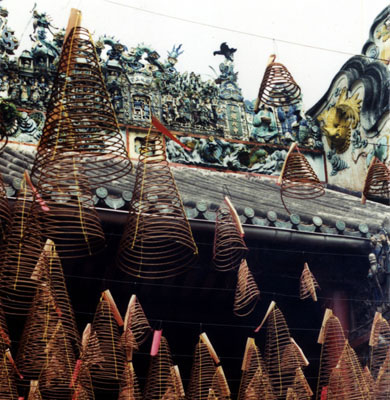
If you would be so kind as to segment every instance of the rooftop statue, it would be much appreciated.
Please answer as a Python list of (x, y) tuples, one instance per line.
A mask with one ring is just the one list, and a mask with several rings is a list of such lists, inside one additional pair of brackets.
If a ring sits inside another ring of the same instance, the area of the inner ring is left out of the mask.
[(4, 56), (6, 54), (13, 55), (15, 50), (19, 47), (19, 41), (14, 35), (14, 31), (8, 27), (8, 11), (4, 8), (0, 6), (0, 56)]

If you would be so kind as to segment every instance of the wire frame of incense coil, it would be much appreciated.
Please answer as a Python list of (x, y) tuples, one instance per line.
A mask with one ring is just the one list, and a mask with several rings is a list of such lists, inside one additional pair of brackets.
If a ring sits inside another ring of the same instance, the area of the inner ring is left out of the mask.
[(14, 367), (10, 361), (7, 355), (7, 348), (0, 343), (0, 387), (1, 399), (8, 400), (18, 400), (18, 396), (16, 384), (14, 376)]
[(133, 363), (130, 361), (126, 363), (125, 368), (120, 384), (120, 391), (119, 395), (118, 400), (142, 400), (142, 396), (137, 377), (134, 370)]
[[(268, 386), (270, 387), (268, 376), (265, 370), (265, 365), (263, 360), (259, 349), (255, 343), (255, 340), (252, 338), (248, 338), (247, 341), (244, 355), (241, 369), (242, 373), (239, 390), (238, 400), (247, 400), (252, 397), (257, 399), (261, 395), (257, 392), (261, 391), (262, 384), (256, 380), (257, 379), (253, 380), (256, 374), (260, 369), (260, 374), (262, 378), (268, 379)], [(251, 385), (251, 387), (248, 392), (249, 385)], [(272, 389), (271, 387), (270, 393), (272, 393)]]
[(210, 388), (213, 389), (213, 381), (216, 371), (216, 364), (219, 364), (219, 360), (213, 348), (204, 333), (200, 337), (198, 344), (196, 345), (190, 378), (186, 393), (186, 398), (193, 400), (204, 400), (208, 398)]
[(212, 387), (213, 390), (217, 396), (217, 398), (221, 400), (224, 399), (231, 399), (231, 392), (222, 367), (220, 364), (219, 366), (217, 366), (215, 374), (213, 378)]
[(285, 365), (283, 364), (287, 357), (288, 353), (291, 348), (291, 339), (288, 327), (284, 317), (280, 309), (276, 306), (275, 302), (271, 302), (270, 306), (264, 318), (262, 324), (256, 330), (257, 332), (266, 320), (267, 324), (265, 358), (265, 364), (269, 375), (269, 379), (274, 390), (274, 394), (277, 399), (284, 399), (285, 398), (288, 387), (292, 386), (296, 368), (300, 366), (298, 363), (293, 362), (289, 365)]
[(5, 241), (8, 231), (12, 221), (11, 210), (8, 201), (6, 191), (1, 173), (0, 176), (0, 243)]
[(139, 350), (140, 345), (145, 342), (152, 330), (141, 305), (136, 296), (137, 295), (132, 295), (129, 302), (124, 322), (124, 331), (122, 335), (123, 346), (126, 350), (127, 360), (132, 360), (132, 355), (134, 350)]
[(301, 90), (286, 67), (282, 63), (271, 62), (266, 69), (259, 89), (258, 98), (256, 104), (255, 112), (258, 112), (259, 106), (261, 104), (265, 104), (274, 107), (279, 107), (293, 105), (299, 103), (301, 100)]
[(329, 381), (331, 373), (337, 365), (345, 345), (345, 337), (343, 329), (339, 320), (332, 312), (330, 309), (326, 309), (321, 329), (318, 340), (318, 343), (322, 345), (320, 359), (319, 371), (317, 383), (316, 398), (320, 398), (323, 388), (329, 385)]
[(308, 161), (305, 157), (299, 150), (295, 142), (290, 148), (285, 160), (279, 180), (281, 184), (280, 189), (282, 203), (287, 211), (289, 212), (284, 201), (284, 197), (299, 199), (313, 199), (321, 196), (325, 194), (325, 189)]
[[(369, 389), (366, 383), (362, 368), (356, 354), (347, 341), (346, 340), (344, 348), (339, 360), (338, 364), (335, 369), (339, 369), (340, 371), (342, 385), (344, 386), (343, 393), (346, 393), (349, 400), (365, 400), (370, 399)], [(336, 393), (333, 389), (332, 393)]]
[(222, 271), (228, 271), (239, 267), (242, 260), (246, 255), (248, 251), (243, 238), (243, 232), (241, 226), (238, 226), (239, 221), (235, 210), (230, 207), (229, 204), (225, 197), (225, 199), (217, 211), (216, 218), (214, 242), (213, 255), (213, 261), (217, 270)]
[(125, 353), (120, 343), (120, 329), (112, 308), (109, 302), (102, 296), (97, 308), (92, 325), (92, 330), (96, 335), (95, 339), (92, 334), (90, 340), (97, 340), (100, 351), (104, 361), (92, 365), (90, 369), (93, 385), (97, 389), (108, 390), (117, 389), (123, 374), (125, 363)]
[(73, 368), (76, 362), (74, 354), (62, 325), (61, 320), (59, 320), (56, 327), (47, 344), (45, 350), (46, 360), (39, 377), (39, 385), (42, 396), (49, 399), (70, 399), (72, 392), (70, 385), (73, 372)]
[(362, 201), (363, 205), (366, 201), (366, 198), (378, 198), (385, 199), (388, 203), (390, 200), (390, 172), (387, 166), (377, 158), (375, 157), (371, 163), (369, 167), (365, 181), (364, 187), (362, 195)]
[[(380, 368), (379, 372), (376, 379), (375, 389), (373, 398), (380, 400), (390, 398), (390, 349), (388, 349), (386, 357), (383, 363)], [(366, 381), (367, 383), (367, 378)], [(368, 384), (369, 386), (369, 381)]]
[(260, 292), (251, 272), (249, 268), (245, 259), (243, 259), (239, 268), (237, 278), (237, 282), (234, 301), (233, 311), (235, 315), (240, 316), (246, 316), (250, 314), (254, 309), (260, 297)]
[(60, 258), (58, 256), (54, 242), (49, 239), (47, 239), (40, 256), (31, 276), (31, 279), (35, 280), (38, 284), (47, 283), (50, 287), (51, 292), (55, 303), (57, 313), (61, 320), (62, 326), (68, 338), (71, 342), (73, 347), (76, 349), (80, 349), (80, 336), (77, 328), (73, 309), (71, 305), (64, 277)]
[(300, 278), (300, 299), (302, 300), (310, 297), (314, 300), (312, 301), (317, 301), (317, 296), (316, 289), (321, 287), (319, 287), (319, 285), (314, 276), (311, 272), (307, 263), (304, 263), (304, 267)]
[(165, 150), (162, 135), (149, 132), (145, 141), (141, 147), (132, 199), (130, 203), (129, 215), (121, 241), (118, 256), (118, 265), (125, 272), (136, 277), (147, 279), (170, 277), (184, 272), (195, 262), (198, 252), (175, 181), (166, 159)]
[(41, 174), (37, 187), (40, 197), (45, 203), (47, 208), (44, 212), (39, 206), (34, 208), (39, 214), (44, 235), (55, 242), (61, 258), (75, 258), (92, 255), (104, 249), (105, 240), (99, 217), (95, 209), (92, 193), (87, 178), (79, 165), (79, 157), (75, 152), (71, 155), (63, 153), (56, 156), (54, 161), (48, 160), (46, 165)]
[(67, 361), (71, 363), (74, 357), (74, 350), (70, 340), (65, 334), (61, 321), (61, 313), (57, 306), (52, 288), (46, 283), (42, 283), (38, 287), (28, 316), (24, 328), (19, 345), (16, 360), (16, 364), (24, 379), (20, 381), (21, 386), (28, 385), (30, 380), (37, 380), (48, 361), (48, 353), (52, 346), (58, 343), (57, 336), (61, 336), (62, 340), (61, 345), (69, 358)]
[(376, 312), (371, 330), (370, 338), (369, 342), (370, 350), (370, 370), (372, 375), (376, 380), (379, 370), (387, 356), (388, 351), (390, 347), (390, 327), (388, 323), (381, 313)]
[(173, 394), (175, 399), (178, 399), (180, 394), (176, 393), (176, 386), (172, 376), (172, 372), (173, 364), (170, 349), (167, 341), (165, 337), (161, 335), (161, 338), (157, 354), (151, 357), (143, 398), (150, 400), (159, 400), (163, 398), (167, 400), (172, 398)]
[(78, 152), (82, 157), (78, 160), (89, 179), (92, 189), (113, 181), (130, 173), (132, 165), (127, 153), (114, 111), (104, 82), (95, 47), (90, 34), (85, 28), (75, 27), (68, 36), (63, 46), (46, 114), (46, 121), (40, 141), (31, 174), (34, 182), (38, 181), (42, 172), (46, 169), (48, 160), (55, 160), (59, 154), (70, 152)]
[(12, 221), (6, 241), (1, 250), (0, 277), (0, 296), (6, 314), (21, 315), (28, 315), (31, 303), (34, 296), (37, 282), (30, 278), (40, 256), (43, 245), (40, 226), (36, 219), (36, 215), (32, 212), (33, 198), (31, 189), (26, 183), (25, 179), (22, 179), (21, 186), (12, 213)]

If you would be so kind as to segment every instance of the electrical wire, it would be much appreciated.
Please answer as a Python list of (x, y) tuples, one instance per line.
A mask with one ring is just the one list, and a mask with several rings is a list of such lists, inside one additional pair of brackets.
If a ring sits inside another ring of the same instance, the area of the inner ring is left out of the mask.
[[(150, 10), (140, 7), (133, 6), (128, 4), (124, 4), (118, 1), (114, 0), (103, 0), (104, 2), (126, 8), (133, 9), (133, 10), (158, 16), (187, 23), (220, 30), (252, 37), (273, 41), (277, 41), (281, 43), (313, 49), (323, 51), (346, 55), (352, 56), (356, 55), (347, 51), (331, 49), (288, 40), (282, 39), (278, 39), (270, 36), (257, 34), (244, 31), (236, 29), (229, 28), (216, 25), (193, 20), (181, 17), (179, 17), (159, 12)], [(363, 55), (361, 57), (383, 61), (388, 61), (384, 59), (374, 58), (369, 56)]]

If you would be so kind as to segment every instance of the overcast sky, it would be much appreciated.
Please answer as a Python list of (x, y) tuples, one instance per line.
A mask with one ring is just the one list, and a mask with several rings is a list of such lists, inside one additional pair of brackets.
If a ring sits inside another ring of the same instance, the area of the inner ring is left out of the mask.
[(277, 53), (277, 60), (286, 66), (302, 89), (306, 109), (314, 105), (326, 91), (333, 77), (350, 56), (360, 53), (374, 19), (386, 7), (390, 7), (388, 0), (184, 0), (2, 0), (1, 5), (9, 10), (9, 25), (22, 40), (21, 49), (28, 47), (29, 35), (32, 31), (31, 11), (36, 1), (38, 11), (48, 13), (53, 19), (53, 26), (66, 27), (71, 7), (80, 9), (83, 14), (83, 26), (87, 28), (97, 37), (104, 33), (115, 37), (130, 48), (142, 42), (152, 46), (164, 60), (174, 44), (183, 44), (184, 53), (179, 57), (177, 68), (180, 72), (191, 71), (202, 75), (203, 79), (216, 78), (211, 66), (218, 72), (218, 66), (223, 60), (223, 56), (213, 56), (213, 51), (219, 48), (220, 43), (227, 42), (229, 46), (236, 48), (235, 64), (239, 82), (245, 98), (251, 100), (256, 97), (269, 54)]

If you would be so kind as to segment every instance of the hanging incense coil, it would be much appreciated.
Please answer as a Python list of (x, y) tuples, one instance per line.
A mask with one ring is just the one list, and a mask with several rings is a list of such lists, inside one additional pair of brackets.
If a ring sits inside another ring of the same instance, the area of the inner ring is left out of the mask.
[[(380, 400), (390, 398), (390, 349), (389, 347), (385, 359), (379, 370), (376, 380), (375, 385), (374, 395), (372, 398), (376, 400)], [(366, 377), (366, 381), (368, 385), (369, 390), (372, 386), (369, 384), (371, 383)]]
[(209, 389), (212, 389), (213, 381), (216, 371), (216, 366), (220, 363), (219, 359), (206, 334), (202, 332), (198, 344), (196, 345), (193, 363), (192, 366), (190, 379), (186, 393), (186, 398), (193, 400), (203, 400), (208, 398), (209, 393)]
[[(335, 370), (345, 346), (345, 337), (343, 329), (338, 318), (333, 314), (332, 310), (328, 309), (325, 312), (318, 340), (318, 343), (322, 345), (320, 363), (317, 385), (317, 392), (316, 397), (319, 399), (324, 387), (328, 387), (331, 373)], [(339, 378), (333, 377), (337, 380)]]
[(310, 297), (314, 300), (312, 301), (317, 301), (317, 296), (316, 289), (320, 287), (314, 276), (311, 272), (307, 263), (304, 263), (304, 268), (301, 275), (300, 280), (300, 299), (302, 300)]
[(254, 309), (260, 297), (260, 292), (251, 272), (249, 268), (245, 259), (242, 259), (240, 267), (238, 273), (237, 284), (235, 294), (234, 304), (233, 311), (235, 315), (240, 316), (246, 316), (250, 314)]
[(92, 189), (119, 179), (130, 172), (132, 166), (119, 129), (118, 124), (103, 78), (94, 44), (88, 30), (76, 26), (67, 37), (63, 46), (46, 114), (46, 120), (31, 174), (35, 184), (48, 169), (48, 161), (56, 160), (59, 156), (66, 158), (69, 153), (78, 153), (81, 157), (76, 161), (87, 177)]
[(93, 385), (97, 389), (108, 390), (118, 389), (120, 381), (122, 377), (125, 365), (125, 354), (120, 342), (120, 326), (123, 326), (123, 322), (115, 305), (111, 296), (107, 297), (106, 292), (102, 296), (102, 297), (97, 307), (91, 329), (97, 336), (91, 335), (89, 340), (97, 340), (103, 361), (93, 364), (90, 369)]
[[(299, 150), (296, 143), (293, 143), (286, 157), (279, 179), (281, 198), (283, 204), (287, 212), (289, 212), (284, 201), (284, 197), (287, 197), (297, 199), (313, 199), (325, 194), (325, 189), (311, 166), (303, 154)], [(295, 153), (294, 151), (296, 147), (297, 151)]]
[(217, 269), (221, 271), (227, 271), (233, 269), (238, 268), (243, 258), (245, 257), (248, 250), (243, 239), (244, 233), (238, 215), (228, 197), (226, 197), (216, 213), (216, 219), (213, 254), (213, 261)]
[(9, 357), (9, 350), (2, 343), (0, 337), (0, 387), (1, 399), (8, 400), (19, 400), (14, 374), (14, 367)]
[(184, 208), (172, 174), (166, 159), (165, 148), (161, 135), (149, 132), (145, 142), (141, 147), (132, 199), (130, 203), (129, 215), (121, 241), (118, 256), (118, 264), (121, 269), (132, 276), (142, 278), (164, 278), (182, 273), (196, 261), (197, 249), (188, 220), (185, 214)]
[(260, 104), (265, 104), (274, 107), (279, 107), (293, 105), (299, 103), (301, 100), (301, 90), (286, 67), (283, 64), (274, 62), (276, 57), (273, 54), (271, 57), (264, 74), (259, 90), (258, 96), (255, 107), (255, 113), (258, 112)]
[(39, 213), (42, 227), (46, 236), (55, 242), (61, 258), (75, 258), (92, 255), (104, 249), (105, 238), (98, 215), (95, 209), (92, 193), (90, 189), (89, 182), (79, 165), (81, 157), (75, 153), (68, 152), (57, 155), (54, 161), (48, 160), (37, 186), (40, 198), (44, 201), (46, 208), (43, 212), (41, 208), (35, 207)]
[(130, 361), (126, 363), (125, 368), (122, 379), (120, 385), (120, 391), (119, 395), (118, 400), (142, 400), (142, 396), (137, 377), (134, 370), (133, 363)]
[(374, 318), (370, 336), (369, 345), (371, 350), (370, 353), (370, 370), (373, 377), (376, 380), (378, 373), (386, 358), (390, 347), (390, 327), (388, 323), (381, 313), (376, 312)]
[(231, 392), (225, 375), (223, 369), (221, 365), (217, 366), (216, 371), (214, 375), (212, 384), (212, 388), (217, 397), (217, 399), (230, 399), (231, 397)]
[(67, 335), (67, 339), (71, 341), (72, 345), (75, 349), (79, 349), (80, 345), (80, 336), (77, 328), (73, 309), (69, 297), (66, 285), (60, 258), (58, 256), (54, 242), (49, 239), (47, 239), (33, 272), (30, 278), (41, 284), (46, 282), (49, 286), (55, 302), (56, 307), (56, 311), (61, 320), (62, 327)]
[(0, 296), (4, 309), (7, 314), (21, 315), (27, 315), (29, 311), (35, 292), (37, 282), (30, 278), (40, 256), (43, 245), (40, 226), (36, 218), (36, 214), (32, 212), (33, 206), (33, 194), (31, 189), (27, 184), (25, 179), (23, 179), (13, 208), (12, 217), (12, 221), (6, 241), (1, 251), (0, 276)]
[(365, 380), (362, 368), (356, 354), (346, 340), (345, 343), (344, 348), (340, 356), (337, 366), (333, 369), (332, 374), (336, 374), (336, 380), (331, 375), (328, 390), (328, 399), (334, 399), (343, 398), (351, 400), (366, 400), (371, 398), (368, 387)]
[(124, 322), (124, 331), (122, 337), (123, 345), (126, 350), (127, 360), (132, 360), (132, 355), (134, 350), (139, 350), (140, 345), (145, 342), (151, 332), (151, 327), (137, 298), (136, 295), (132, 295), (129, 303)]
[[(277, 306), (275, 302), (271, 302), (268, 310), (261, 324), (256, 328), (255, 332), (259, 331), (266, 321), (267, 323), (266, 347), (265, 356), (265, 364), (274, 393), (277, 399), (285, 399), (288, 387), (292, 386), (294, 381), (296, 368), (302, 367), (303, 358), (299, 357), (295, 357), (297, 345), (291, 338), (287, 324), (283, 315)], [(294, 357), (290, 357), (293, 353)]]
[[(65, 362), (73, 366), (74, 362), (74, 351), (71, 342), (64, 332), (61, 320), (61, 312), (58, 308), (53, 291), (48, 283), (43, 283), (38, 286), (21, 338), (16, 359), (17, 366), (24, 379), (20, 381), (21, 385), (29, 384), (29, 380), (38, 380), (44, 368), (50, 372), (51, 368), (47, 366), (48, 361), (59, 362)], [(61, 360), (58, 360), (59, 355), (54, 355), (58, 347), (61, 347)], [(49, 351), (53, 351), (53, 360), (48, 357)], [(62, 351), (66, 352), (63, 355)]]
[(8, 233), (8, 230), (11, 224), (12, 217), (11, 216), (11, 210), (8, 201), (6, 191), (1, 173), (0, 175), (0, 243), (4, 242), (5, 239)]
[(157, 354), (151, 357), (150, 364), (143, 396), (144, 399), (153, 400), (159, 400), (165, 397), (166, 398), (175, 393), (175, 383), (172, 379), (171, 369), (173, 368), (173, 364), (169, 346), (166, 338), (162, 335)]
[(369, 167), (365, 181), (364, 188), (362, 194), (362, 204), (365, 204), (367, 198), (376, 198), (385, 199), (389, 204), (390, 198), (390, 172), (387, 166), (376, 157), (375, 156)]
[(27, 398), (27, 400), (43, 400), (39, 387), (39, 381), (31, 381), (30, 384), (30, 389), (29, 394)]
[(73, 397), (78, 400), (87, 400), (94, 399), (94, 395), (91, 375), (90, 373), (90, 369), (93, 365), (100, 366), (104, 361), (104, 359), (96, 333), (92, 331), (91, 323), (87, 325), (83, 333), (80, 358), (76, 362), (74, 366), (71, 381), (69, 387), (72, 389)]
[(39, 377), (39, 386), (42, 396), (49, 399), (70, 399), (72, 392), (70, 385), (72, 379), (73, 367), (76, 363), (75, 356), (62, 324), (61, 320), (58, 320), (55, 330), (51, 335), (44, 352), (45, 352), (46, 360)]
[(247, 341), (244, 355), (241, 369), (242, 373), (238, 396), (238, 400), (254, 400), (260, 398), (271, 400), (275, 399), (272, 393), (273, 393), (268, 374), (266, 370), (265, 365), (259, 350), (253, 338), (248, 338)]
[(293, 385), (294, 392), (297, 396), (297, 399), (302, 400), (309, 400), (313, 397), (313, 393), (311, 389), (301, 368), (298, 368), (297, 367)]

